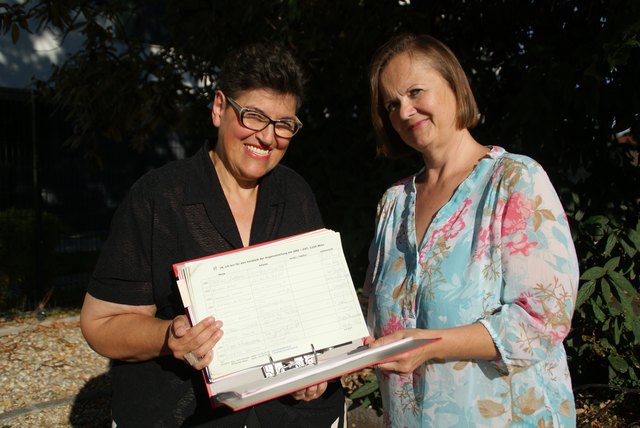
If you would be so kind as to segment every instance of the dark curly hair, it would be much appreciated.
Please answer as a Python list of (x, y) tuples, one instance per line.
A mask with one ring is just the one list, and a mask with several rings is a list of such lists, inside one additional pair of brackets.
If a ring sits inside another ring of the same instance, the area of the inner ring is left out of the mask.
[(296, 96), (296, 109), (299, 109), (303, 99), (306, 79), (301, 65), (289, 50), (278, 44), (272, 43), (255, 43), (240, 48), (233, 51), (226, 57), (219, 75), (216, 89), (222, 90), (227, 96), (236, 97), (243, 91), (258, 89), (269, 89), (282, 94), (290, 94)]

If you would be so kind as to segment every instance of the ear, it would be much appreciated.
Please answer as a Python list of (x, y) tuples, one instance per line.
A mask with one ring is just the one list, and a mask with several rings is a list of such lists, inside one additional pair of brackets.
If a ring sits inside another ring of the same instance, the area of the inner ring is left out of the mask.
[(221, 123), (222, 115), (224, 110), (225, 100), (224, 94), (220, 90), (216, 91), (212, 105), (211, 115), (212, 119), (212, 122), (215, 127), (219, 127)]

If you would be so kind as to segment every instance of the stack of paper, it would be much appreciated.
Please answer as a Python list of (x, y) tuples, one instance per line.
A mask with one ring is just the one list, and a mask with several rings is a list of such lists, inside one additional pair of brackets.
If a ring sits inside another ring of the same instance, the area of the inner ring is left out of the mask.
[(183, 302), (193, 325), (210, 315), (222, 321), (224, 334), (214, 349), (214, 359), (207, 369), (209, 393), (215, 401), (224, 403), (237, 410), (374, 364), (395, 354), (426, 344), (408, 341), (383, 348), (361, 348), (364, 338), (369, 335), (343, 252), (339, 234), (326, 228), (315, 231), (208, 257), (175, 264), (174, 269)]

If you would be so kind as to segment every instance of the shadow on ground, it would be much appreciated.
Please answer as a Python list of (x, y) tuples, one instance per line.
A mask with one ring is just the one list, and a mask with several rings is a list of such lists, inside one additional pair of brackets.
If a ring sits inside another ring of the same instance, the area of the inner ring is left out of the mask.
[(112, 426), (111, 419), (111, 381), (109, 372), (88, 381), (77, 396), (73, 404), (69, 417), (70, 426), (80, 428), (88, 427), (103, 428), (109, 428)]

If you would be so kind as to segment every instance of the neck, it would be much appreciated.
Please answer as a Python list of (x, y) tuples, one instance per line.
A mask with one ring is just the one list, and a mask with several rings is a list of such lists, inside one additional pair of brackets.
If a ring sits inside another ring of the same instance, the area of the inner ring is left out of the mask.
[(420, 177), (418, 177), (418, 181), (429, 185), (433, 185), (448, 180), (452, 177), (460, 174), (467, 175), (482, 157), (486, 154), (487, 148), (479, 144), (466, 129), (464, 129), (456, 132), (446, 144), (423, 153), (422, 155), (425, 166), (425, 173)]
[(225, 160), (220, 157), (215, 151), (210, 151), (209, 155), (223, 190), (227, 198), (242, 199), (255, 199), (259, 185), (258, 181), (254, 180), (240, 180), (230, 172), (226, 165)]

